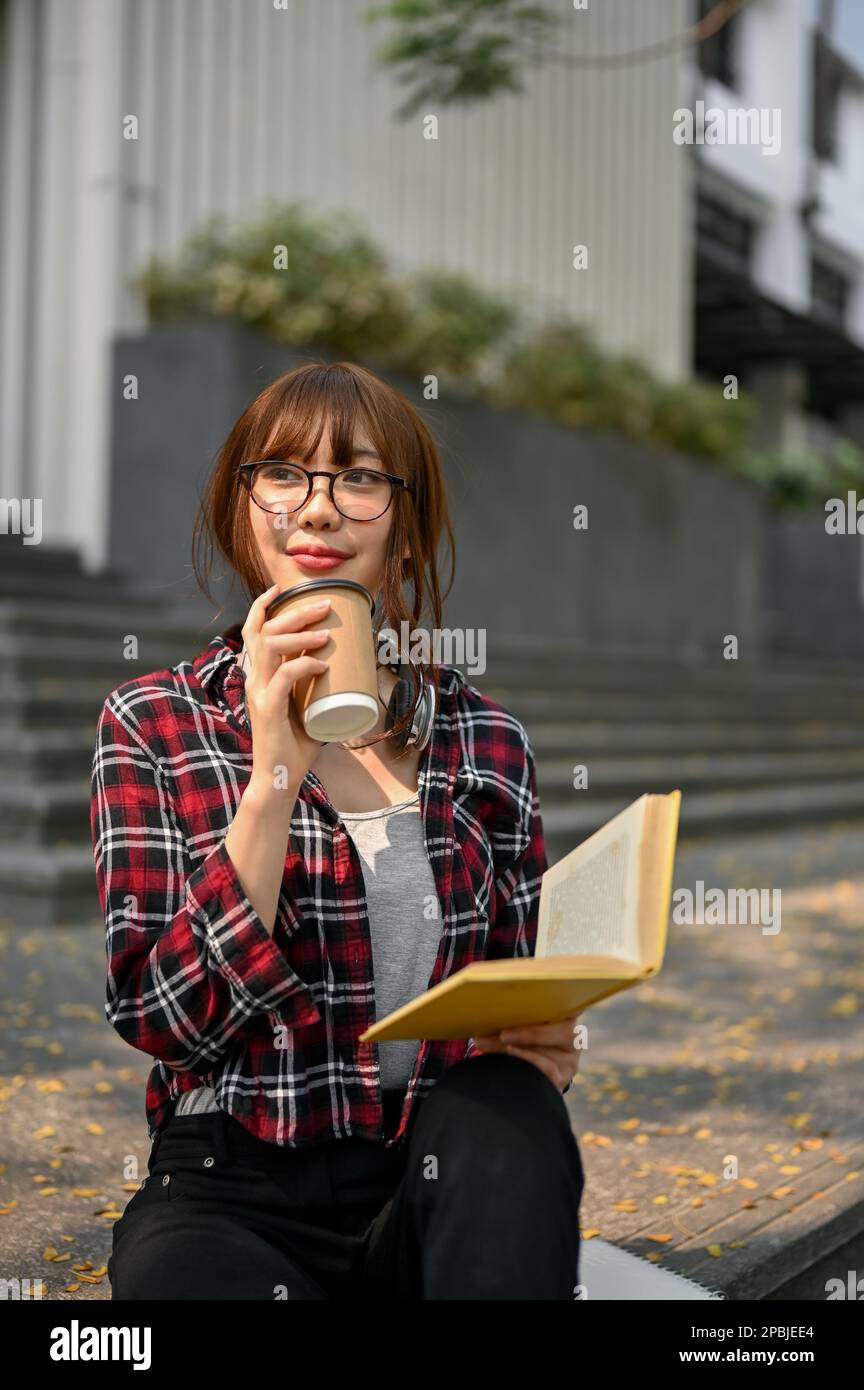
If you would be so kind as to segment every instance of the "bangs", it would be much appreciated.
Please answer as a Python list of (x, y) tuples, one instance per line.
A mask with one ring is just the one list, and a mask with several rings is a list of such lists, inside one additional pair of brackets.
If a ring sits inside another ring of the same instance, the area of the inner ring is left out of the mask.
[(368, 442), (379, 455), (385, 468), (391, 471), (386, 439), (378, 437), (374, 414), (367, 409), (357, 382), (352, 373), (330, 366), (314, 368), (286, 383), (285, 388), (274, 395), (262, 420), (257, 457), (261, 459), (278, 458), (308, 462), (314, 454), (329, 423), (333, 463), (339, 468), (352, 466), (356, 434), (361, 431), (368, 436)]

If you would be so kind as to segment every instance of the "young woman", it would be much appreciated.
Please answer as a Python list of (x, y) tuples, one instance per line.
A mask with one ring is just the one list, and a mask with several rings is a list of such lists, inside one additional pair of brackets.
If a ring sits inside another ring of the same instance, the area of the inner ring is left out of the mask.
[[(442, 530), (453, 543), (438, 451), (420, 415), (401, 394), (358, 365), (312, 363), (277, 379), (246, 408), (227, 438), (205, 494), (194, 540), (195, 571), (205, 592), (214, 543), (242, 580), (251, 602), (245, 622), (216, 637), (191, 661), (127, 681), (107, 696), (96, 731), (91, 821), (97, 882), (108, 933), (107, 1017), (123, 1038), (156, 1061), (148, 1081), (149, 1174), (114, 1228), (109, 1271), (114, 1299), (571, 1298), (577, 1281), (582, 1167), (563, 1096), (577, 1067), (573, 1019), (462, 1041), (361, 1043), (357, 1038), (372, 1022), (475, 959), (532, 955), (545, 857), (532, 748), (519, 720), (468, 684), (455, 665), (410, 663), (410, 683), (379, 663), (380, 721), (364, 739), (322, 744), (307, 735), (291, 703), (293, 683), (327, 667), (315, 654), (328, 640), (326, 608), (309, 605), (266, 619), (266, 605), (280, 591), (324, 573), (362, 583), (376, 598), (373, 631), (416, 632), (427, 606), (433, 631), (443, 624), (436, 555)], [(432, 691), (434, 719), (413, 721)]]

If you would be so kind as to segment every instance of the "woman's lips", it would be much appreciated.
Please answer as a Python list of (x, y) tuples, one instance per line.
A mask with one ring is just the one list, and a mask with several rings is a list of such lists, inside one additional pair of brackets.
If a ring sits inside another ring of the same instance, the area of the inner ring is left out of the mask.
[(349, 557), (340, 557), (325, 555), (320, 555), (310, 552), (292, 552), (290, 558), (301, 567), (313, 570), (329, 570), (343, 563)]

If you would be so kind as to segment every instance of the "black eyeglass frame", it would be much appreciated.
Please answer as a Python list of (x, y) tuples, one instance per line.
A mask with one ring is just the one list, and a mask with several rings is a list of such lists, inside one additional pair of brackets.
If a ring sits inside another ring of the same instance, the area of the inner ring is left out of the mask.
[[(413, 493), (413, 488), (403, 478), (374, 469), (363, 469), (361, 465), (353, 465), (333, 473), (325, 470), (309, 470), (299, 463), (276, 459), (247, 462), (237, 467), (253, 501), (270, 515), (293, 514), (303, 509), (312, 493), (314, 477), (320, 476), (328, 478), (330, 500), (335, 509), (348, 520), (365, 521), (376, 520), (385, 515), (392, 504), (395, 493), (392, 489), (390, 498), (384, 510), (375, 517), (367, 518), (358, 518), (349, 516), (341, 510), (335, 502), (334, 493), (335, 482), (343, 473), (355, 471), (372, 472), (386, 479), (394, 486), (401, 486), (408, 494)], [(262, 505), (255, 496), (252, 487), (252, 470), (268, 465), (296, 468), (307, 475), (307, 493), (302, 502), (294, 508), (275, 511)]]

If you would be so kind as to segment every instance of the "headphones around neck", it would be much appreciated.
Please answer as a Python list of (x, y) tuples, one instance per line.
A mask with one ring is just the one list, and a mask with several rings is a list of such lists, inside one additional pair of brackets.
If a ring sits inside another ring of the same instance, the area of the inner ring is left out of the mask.
[(435, 720), (437, 703), (435, 687), (428, 681), (421, 667), (416, 667), (420, 681), (420, 692), (413, 706), (413, 684), (410, 676), (411, 662), (401, 662), (396, 666), (397, 680), (388, 703), (385, 719), (385, 731), (389, 731), (405, 719), (404, 727), (398, 730), (391, 740), (400, 751), (410, 745), (420, 752), (425, 748), (430, 739)]

